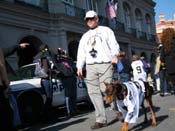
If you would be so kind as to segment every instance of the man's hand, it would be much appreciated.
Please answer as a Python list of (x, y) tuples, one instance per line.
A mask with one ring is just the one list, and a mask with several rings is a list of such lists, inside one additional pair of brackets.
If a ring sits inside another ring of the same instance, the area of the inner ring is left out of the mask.
[(4, 82), (6, 88), (7, 90), (10, 86), (10, 81), (8, 79)]
[(31, 44), (27, 43), (20, 43), (20, 46), (22, 49), (25, 48)]
[(112, 63), (115, 64), (119, 63), (118, 62), (118, 57), (116, 56), (115, 55), (112, 59)]
[(80, 79), (83, 79), (83, 74), (82, 69), (77, 69), (77, 74)]
[(10, 94), (10, 89), (9, 91), (10, 87), (10, 81), (8, 80), (6, 80), (4, 84), (5, 84), (4, 87), (5, 87), (4, 90), (4, 94), (6, 98), (8, 98)]

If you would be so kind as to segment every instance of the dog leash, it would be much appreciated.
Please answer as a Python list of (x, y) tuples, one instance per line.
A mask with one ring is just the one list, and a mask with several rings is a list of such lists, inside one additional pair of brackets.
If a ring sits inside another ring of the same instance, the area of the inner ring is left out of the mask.
[[(104, 73), (102, 73), (101, 75), (94, 79), (89, 80), (89, 79), (84, 78), (86, 80), (87, 83), (93, 84), (89, 82), (99, 79), (101, 77), (109, 70), (110, 67), (113, 66), (113, 75), (112, 75), (112, 81), (111, 82), (113, 82), (117, 80), (114, 78), (114, 74), (116, 74), (117, 75), (117, 78), (119, 78), (119, 74), (117, 70), (117, 64), (115, 64), (113, 63), (109, 65), (109, 67), (104, 71)], [(103, 83), (106, 79), (111, 78), (111, 77), (106, 77), (105, 80), (102, 81), (102, 82), (99, 82), (99, 83)], [(118, 80), (118, 79), (117, 79)]]
[[(98, 79), (104, 75), (109, 69), (112, 65), (111, 63), (108, 67), (101, 75), (94, 79), (89, 79), (83, 78), (87, 81), (93, 81)], [(105, 80), (108, 78), (109, 78), (108, 76)], [(104, 82), (104, 81), (103, 80), (103, 82)]]
[(120, 77), (119, 73), (117, 69), (117, 64), (112, 64), (113, 66), (113, 77), (112, 82), (116, 82), (114, 81), (119, 80), (120, 82)]

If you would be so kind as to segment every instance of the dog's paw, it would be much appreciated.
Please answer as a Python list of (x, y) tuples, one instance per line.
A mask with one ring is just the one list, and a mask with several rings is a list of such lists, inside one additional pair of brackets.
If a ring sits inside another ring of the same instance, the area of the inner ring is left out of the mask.
[(152, 127), (155, 127), (156, 125), (156, 119), (155, 115), (153, 115), (152, 122)]
[(117, 115), (117, 119), (121, 121), (123, 120), (123, 116), (121, 112), (118, 112)]
[(123, 127), (121, 131), (128, 131), (128, 129), (124, 128)]
[(124, 122), (122, 127), (122, 131), (128, 131), (128, 123), (126, 122)]
[(152, 127), (156, 127), (156, 122), (152, 122)]

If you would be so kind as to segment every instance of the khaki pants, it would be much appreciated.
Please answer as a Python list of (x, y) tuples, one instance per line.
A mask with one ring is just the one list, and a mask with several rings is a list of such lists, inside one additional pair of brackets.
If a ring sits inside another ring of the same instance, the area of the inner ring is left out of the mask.
[(113, 72), (112, 67), (110, 63), (106, 63), (108, 64), (98, 64), (86, 65), (87, 77), (87, 85), (88, 93), (93, 104), (95, 109), (96, 122), (105, 123), (107, 122), (105, 110), (104, 101), (103, 95), (106, 95), (104, 94), (105, 88), (104, 81), (107, 82), (111, 82), (112, 80), (112, 76)]

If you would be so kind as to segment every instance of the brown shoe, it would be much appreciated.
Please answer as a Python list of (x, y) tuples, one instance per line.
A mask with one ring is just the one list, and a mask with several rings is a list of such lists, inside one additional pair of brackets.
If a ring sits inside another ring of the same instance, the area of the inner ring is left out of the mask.
[(103, 123), (95, 122), (94, 125), (91, 126), (92, 131), (93, 130), (101, 128), (107, 126), (107, 123)]

